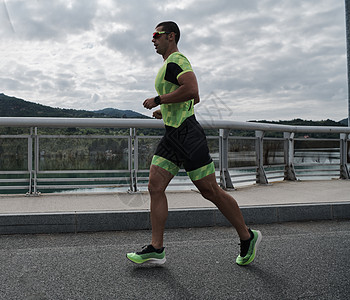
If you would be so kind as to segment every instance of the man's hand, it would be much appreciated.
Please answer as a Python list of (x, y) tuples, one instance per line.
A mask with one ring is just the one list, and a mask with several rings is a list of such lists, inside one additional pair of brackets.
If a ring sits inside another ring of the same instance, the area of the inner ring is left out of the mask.
[(154, 96), (153, 98), (149, 98), (147, 99), (143, 102), (143, 106), (148, 109), (151, 109), (157, 106), (157, 105), (154, 100)]
[(157, 110), (153, 112), (153, 117), (157, 119), (162, 119), (162, 117), (161, 110)]

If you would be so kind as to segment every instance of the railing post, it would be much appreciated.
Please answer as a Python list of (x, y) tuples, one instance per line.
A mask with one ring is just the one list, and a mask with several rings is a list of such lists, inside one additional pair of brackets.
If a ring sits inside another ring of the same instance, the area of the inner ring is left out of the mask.
[(35, 140), (34, 147), (34, 167), (33, 186), (33, 193), (35, 196), (39, 194), (37, 190), (37, 176), (39, 169), (39, 144), (38, 129), (36, 126), (34, 129), (34, 142)]
[(136, 137), (136, 128), (130, 128), (130, 132), (129, 159), (130, 180), (130, 192), (136, 192), (138, 191), (137, 184), (137, 180), (138, 160), (138, 141)]
[(348, 134), (342, 133), (340, 135), (340, 178), (343, 179), (350, 179), (350, 175), (349, 170), (347, 166), (347, 155), (348, 151), (347, 146), (348, 138)]
[(296, 135), (292, 132), (284, 132), (284, 157), (285, 159), (284, 180), (296, 181), (297, 180), (294, 167), (294, 135)]
[(262, 131), (255, 131), (256, 141), (255, 141), (256, 161), (257, 168), (256, 179), (256, 183), (263, 184), (268, 184), (268, 182), (265, 171), (263, 165), (263, 142), (264, 132)]
[(228, 129), (220, 129), (219, 132), (219, 158), (220, 180), (220, 185), (225, 189), (234, 189), (234, 187), (228, 169), (228, 138), (230, 130)]
[(29, 181), (29, 185), (27, 195), (31, 195), (33, 190), (33, 129), (31, 126), (28, 140), (28, 152), (27, 150), (28, 163)]

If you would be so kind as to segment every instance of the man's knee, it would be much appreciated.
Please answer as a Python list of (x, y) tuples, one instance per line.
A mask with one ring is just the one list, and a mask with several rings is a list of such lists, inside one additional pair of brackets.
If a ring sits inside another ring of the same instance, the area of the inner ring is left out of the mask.
[(164, 193), (166, 188), (167, 187), (164, 187), (158, 183), (151, 180), (150, 180), (148, 184), (148, 190), (150, 194)]
[(201, 187), (200, 192), (203, 197), (208, 200), (213, 202), (217, 199), (219, 191), (218, 189), (219, 189), (218, 185), (216, 185), (210, 184), (208, 185)]

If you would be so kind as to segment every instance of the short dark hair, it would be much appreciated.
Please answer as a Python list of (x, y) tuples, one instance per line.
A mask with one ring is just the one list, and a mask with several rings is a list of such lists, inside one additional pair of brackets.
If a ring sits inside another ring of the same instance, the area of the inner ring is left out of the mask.
[(164, 31), (169, 32), (174, 32), (175, 34), (175, 40), (176, 44), (177, 44), (180, 38), (180, 30), (178, 26), (175, 22), (171, 21), (167, 21), (159, 23), (156, 27), (158, 27), (162, 26)]

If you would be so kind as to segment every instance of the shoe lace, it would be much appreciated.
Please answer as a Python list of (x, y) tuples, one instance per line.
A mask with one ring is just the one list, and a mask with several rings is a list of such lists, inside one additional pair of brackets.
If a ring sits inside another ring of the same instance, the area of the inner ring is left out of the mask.
[(149, 247), (152, 245), (144, 245), (141, 250), (135, 253), (139, 255), (144, 254), (149, 252)]
[(164, 247), (163, 247), (160, 249), (156, 249), (150, 244), (151, 245), (147, 245), (143, 246), (141, 251), (135, 253), (139, 255), (140, 255), (153, 252), (161, 253), (164, 249)]

